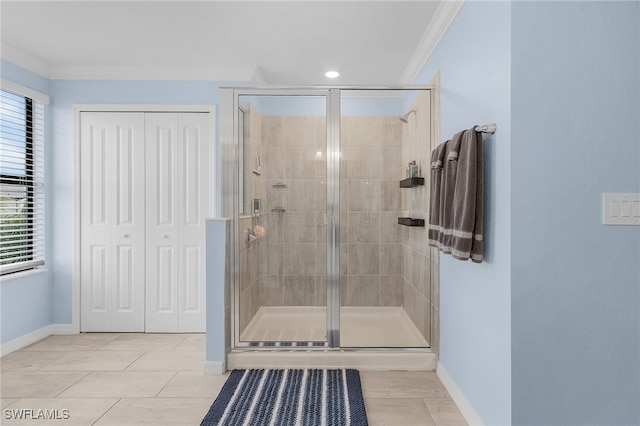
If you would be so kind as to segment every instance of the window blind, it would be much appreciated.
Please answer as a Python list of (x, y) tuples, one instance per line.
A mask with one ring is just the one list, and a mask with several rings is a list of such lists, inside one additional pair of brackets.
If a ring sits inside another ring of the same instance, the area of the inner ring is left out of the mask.
[(4, 90), (0, 90), (0, 275), (31, 269), (44, 265), (45, 244), (44, 189), (44, 105), (32, 99)]

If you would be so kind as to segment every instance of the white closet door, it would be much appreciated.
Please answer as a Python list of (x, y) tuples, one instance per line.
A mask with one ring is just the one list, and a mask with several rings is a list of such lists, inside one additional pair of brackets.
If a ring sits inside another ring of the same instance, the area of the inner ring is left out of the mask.
[(144, 113), (92, 113), (86, 112), (81, 114), (81, 321), (81, 331), (96, 331), (139, 332), (144, 331), (145, 265), (145, 244)]
[(178, 250), (179, 255), (178, 277), (179, 281), (178, 304), (178, 332), (206, 332), (205, 290), (206, 286), (205, 220), (212, 212), (208, 212), (211, 190), (210, 143), (211, 139), (210, 128), (210, 115), (203, 113), (178, 114), (179, 144), (178, 161), (180, 166), (178, 176), (178, 213), (179, 229)]
[(188, 113), (171, 114), (167, 113), (153, 113), (146, 116), (147, 217), (146, 225), (147, 235), (147, 250), (146, 330), (153, 332), (205, 332), (205, 221), (208, 211), (210, 187), (209, 168), (210, 130), (208, 114)]

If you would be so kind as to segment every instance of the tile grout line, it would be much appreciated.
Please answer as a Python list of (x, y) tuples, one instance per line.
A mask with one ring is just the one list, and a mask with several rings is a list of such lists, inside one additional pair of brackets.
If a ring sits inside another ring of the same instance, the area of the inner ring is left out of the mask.
[(116, 401), (106, 410), (91, 424), (92, 426), (96, 424), (108, 413), (122, 400), (122, 397), (118, 397)]
[(90, 374), (93, 371), (89, 370), (91, 371), (84, 371), (84, 374), (75, 381), (61, 391), (57, 393), (54, 397), (54, 398), (58, 398), (59, 396), (60, 395), (66, 391), (72, 386), (76, 384), (81, 380)]
[(422, 403), (426, 410), (434, 425), (438, 425), (429, 408), (426, 402), (426, 399), (422, 398)]
[(154, 399), (157, 398), (168, 385), (171, 381), (173, 381), (180, 372), (180, 370), (177, 370), (173, 375), (162, 387), (153, 397)]
[(119, 371), (136, 371), (134, 370), (129, 370), (129, 369), (133, 364), (139, 360), (150, 351), (148, 350), (144, 350), (139, 357), (138, 357), (130, 363), (123, 369)]

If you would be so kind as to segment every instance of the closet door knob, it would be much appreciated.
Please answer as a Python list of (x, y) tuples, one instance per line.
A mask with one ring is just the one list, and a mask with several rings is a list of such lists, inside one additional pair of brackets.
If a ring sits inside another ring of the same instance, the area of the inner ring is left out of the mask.
[(129, 236), (129, 234), (125, 233), (124, 232), (121, 236), (123, 237), (121, 238), (128, 238)]
[(167, 234), (163, 234), (162, 237), (164, 239), (168, 239), (169, 237), (169, 235)]

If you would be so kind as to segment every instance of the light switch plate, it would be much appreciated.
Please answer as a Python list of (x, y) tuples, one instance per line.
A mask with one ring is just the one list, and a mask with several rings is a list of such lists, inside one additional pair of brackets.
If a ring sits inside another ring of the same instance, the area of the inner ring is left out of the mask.
[(603, 193), (603, 224), (608, 225), (640, 225), (640, 194), (636, 193)]

